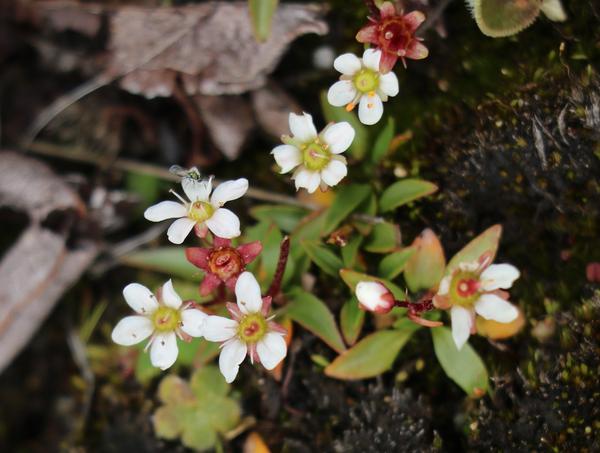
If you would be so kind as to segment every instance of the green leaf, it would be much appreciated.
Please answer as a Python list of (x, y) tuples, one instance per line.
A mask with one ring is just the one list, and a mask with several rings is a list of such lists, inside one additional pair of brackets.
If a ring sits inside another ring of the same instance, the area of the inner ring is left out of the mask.
[(467, 0), (472, 9), (476, 22), (483, 34), (492, 37), (503, 37), (515, 34), (532, 24), (539, 14), (542, 1), (538, 0), (521, 0), (517, 1), (497, 0)]
[(217, 367), (213, 366), (204, 366), (195, 371), (190, 380), (190, 386), (193, 393), (198, 399), (203, 399), (208, 393), (220, 396), (226, 396), (230, 390), (230, 385), (225, 380)]
[(380, 199), (380, 212), (386, 212), (406, 204), (412, 201), (431, 194), (437, 191), (438, 187), (434, 184), (424, 180), (409, 178), (397, 182), (385, 189)]
[(368, 336), (336, 358), (330, 365), (325, 368), (325, 374), (331, 377), (347, 380), (354, 380), (375, 377), (391, 368), (399, 352), (413, 334), (420, 327), (408, 321), (405, 328), (379, 331)]
[(287, 305), (283, 308), (283, 312), (296, 322), (320, 338), (331, 347), (338, 352), (342, 352), (346, 349), (336, 324), (334, 317), (327, 306), (320, 300), (311, 294), (304, 291), (297, 287), (288, 293), (287, 297), (289, 301)]
[(413, 255), (409, 258), (404, 270), (404, 277), (408, 287), (411, 292), (415, 292), (434, 288), (440, 281), (444, 275), (445, 265), (445, 258), (442, 246), (438, 238), (432, 230), (426, 229), (413, 242), (412, 247), (415, 251)]
[(379, 276), (386, 279), (394, 279), (404, 270), (410, 258), (411, 258), (415, 251), (414, 247), (407, 247), (399, 251), (394, 252), (384, 257), (379, 263), (378, 272)]
[(482, 255), (489, 254), (492, 263), (497, 252), (502, 231), (501, 225), (493, 225), (471, 241), (457, 253), (453, 257), (448, 264), (446, 268), (446, 274), (450, 274), (457, 268), (460, 263), (464, 263), (477, 262)]
[(399, 248), (401, 237), (399, 226), (395, 224), (387, 222), (383, 222), (375, 225), (372, 230), (364, 246), (364, 250), (374, 253), (387, 253)]
[(256, 36), (257, 41), (263, 42), (269, 38), (271, 31), (272, 20), (278, 5), (278, 0), (249, 0), (248, 2), (255, 38)]
[(390, 145), (394, 136), (395, 128), (395, 122), (393, 117), (389, 117), (387, 123), (385, 127), (379, 134), (375, 142), (371, 155), (371, 161), (376, 164), (380, 162), (385, 156), (389, 150)]
[(339, 122), (346, 121), (352, 126), (355, 131), (355, 137), (348, 151), (351, 156), (359, 160), (363, 158), (366, 154), (368, 149), (369, 143), (368, 131), (365, 125), (362, 124), (354, 113), (346, 111), (344, 107), (335, 107), (328, 103), (326, 91), (322, 91), (320, 97), (323, 114), (325, 118), (328, 122)]
[(150, 382), (150, 381), (161, 373), (160, 369), (153, 366), (150, 360), (150, 356), (141, 349), (138, 353), (135, 365), (134, 373), (137, 381), (143, 384)]
[(203, 273), (196, 267), (187, 261), (185, 254), (185, 250), (183, 247), (169, 246), (135, 252), (124, 256), (120, 258), (121, 263), (133, 267), (159, 272), (189, 280), (198, 281), (202, 279)]
[(451, 330), (445, 327), (437, 327), (431, 329), (435, 352), (439, 362), (446, 374), (468, 394), (471, 396), (480, 397), (488, 391), (488, 374), (485, 366), (478, 354), (474, 351), (468, 343), (463, 346), (461, 350), (458, 350), (452, 336)]
[(134, 192), (143, 201), (142, 206), (153, 204), (158, 197), (163, 184), (161, 180), (154, 176), (140, 173), (127, 173), (126, 178), (126, 187), (128, 192)]
[(358, 301), (355, 297), (353, 297), (345, 303), (342, 308), (340, 314), (340, 326), (344, 339), (348, 345), (353, 345), (358, 338), (362, 329), (364, 321), (365, 313), (364, 311), (360, 309)]
[(393, 294), (396, 299), (405, 300), (405, 292), (389, 280), (354, 271), (349, 269), (343, 269), (339, 271), (342, 279), (350, 289), (353, 295), (355, 293), (356, 285), (361, 281), (375, 281), (384, 284)]
[(313, 262), (326, 273), (332, 276), (337, 277), (340, 269), (344, 266), (341, 259), (332, 251), (327, 247), (316, 242), (303, 240), (301, 244), (304, 249)]
[(274, 276), (279, 258), (280, 250), (280, 246), (283, 236), (278, 227), (274, 224), (272, 224), (263, 239), (263, 248), (260, 256), (261, 262), (257, 278), (263, 290), (267, 289)]
[(361, 243), (362, 243), (363, 237), (359, 235), (356, 235), (350, 239), (350, 241), (345, 246), (341, 248), (341, 253), (344, 266), (348, 268), (355, 268), (357, 265), (357, 260)]
[(325, 235), (330, 233), (356, 209), (360, 204), (364, 200), (368, 197), (371, 192), (371, 187), (367, 185), (362, 185), (350, 184), (352, 185), (341, 186), (337, 193), (333, 202), (327, 212), (321, 234)]
[(281, 231), (288, 233), (292, 232), (297, 227), (299, 223), (309, 212), (309, 211), (302, 207), (286, 205), (259, 205), (250, 209), (250, 214), (258, 220), (276, 224)]

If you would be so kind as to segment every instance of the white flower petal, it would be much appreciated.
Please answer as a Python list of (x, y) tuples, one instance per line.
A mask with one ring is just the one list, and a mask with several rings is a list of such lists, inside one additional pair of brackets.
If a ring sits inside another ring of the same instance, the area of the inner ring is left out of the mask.
[(245, 314), (252, 313), (256, 313), (260, 311), (262, 307), (262, 302), (261, 289), (254, 275), (250, 272), (247, 271), (240, 274), (235, 286), (235, 292), (238, 306), (241, 312)]
[(212, 177), (204, 180), (200, 180), (188, 177), (184, 177), (181, 183), (183, 189), (185, 193), (188, 198), (192, 203), (198, 201), (208, 201), (212, 188)]
[(327, 95), (328, 102), (332, 105), (338, 107), (344, 106), (350, 103), (354, 100), (357, 95), (357, 91), (353, 83), (349, 80), (342, 80), (334, 83), (329, 89)]
[(211, 197), (211, 203), (214, 207), (219, 208), (227, 202), (240, 198), (248, 191), (248, 180), (245, 178), (240, 178), (238, 179), (221, 183), (214, 191)]
[(162, 299), (163, 303), (167, 306), (178, 310), (182, 303), (182, 299), (180, 297), (176, 292), (173, 287), (171, 278), (162, 286)]
[(226, 341), (232, 338), (236, 335), (239, 323), (231, 319), (219, 316), (208, 316), (204, 322), (203, 333), (204, 338), (209, 341), (218, 342)]
[(438, 295), (442, 296), (448, 294), (450, 286), (450, 284), (452, 280), (452, 276), (450, 275), (445, 277), (440, 281), (440, 282), (437, 294)]
[(156, 334), (152, 342), (150, 349), (150, 357), (152, 365), (161, 369), (164, 370), (172, 366), (176, 361), (178, 354), (178, 349), (175, 331), (162, 334)]
[(150, 336), (154, 329), (152, 321), (144, 316), (128, 316), (119, 321), (119, 322), (113, 329), (111, 337), (114, 342), (120, 345), (129, 346), (136, 344), (144, 340)]
[(370, 94), (362, 96), (360, 100), (358, 114), (359, 119), (363, 124), (368, 125), (372, 125), (377, 123), (381, 118), (383, 114), (383, 106), (381, 98), (375, 93), (370, 93)]
[(159, 222), (168, 219), (185, 217), (187, 213), (187, 209), (183, 204), (172, 201), (164, 201), (145, 209), (144, 216), (148, 221)]
[(257, 353), (261, 363), (267, 370), (271, 370), (277, 366), (283, 359), (286, 355), (287, 351), (287, 347), (284, 338), (281, 334), (273, 332), (268, 332), (257, 344)]
[(337, 57), (334, 61), (333, 65), (336, 70), (341, 73), (345, 75), (352, 75), (361, 69), (362, 65), (360, 59), (355, 55), (351, 53), (346, 53)]
[(486, 291), (492, 291), (498, 289), (506, 289), (510, 288), (515, 280), (519, 278), (520, 274), (519, 270), (515, 266), (508, 264), (492, 264), (483, 271), (480, 277), (482, 288)]
[(296, 189), (304, 188), (310, 193), (312, 193), (318, 188), (321, 181), (319, 173), (310, 171), (304, 168), (301, 168), (295, 173), (293, 178), (295, 182)]
[(321, 178), (326, 184), (330, 186), (334, 186), (338, 184), (347, 174), (347, 167), (341, 162), (337, 160), (332, 160), (321, 172)]
[(387, 73), (380, 76), (380, 82), (379, 89), (386, 95), (392, 97), (397, 95), (399, 91), (399, 83), (397, 77), (395, 73), (391, 71)]
[(194, 227), (196, 223), (196, 221), (186, 217), (179, 219), (172, 223), (167, 232), (167, 234), (169, 241), (175, 244), (181, 244), (185, 239)]
[(376, 50), (369, 48), (364, 51), (362, 61), (363, 59), (363, 65), (369, 69), (374, 71), (379, 72), (379, 68), (381, 56), (381, 50)]
[(450, 309), (452, 328), (452, 335), (457, 348), (459, 350), (461, 349), (468, 339), (470, 335), (472, 324), (472, 314), (470, 310), (457, 305), (455, 305)]
[(334, 154), (339, 154), (347, 150), (353, 142), (355, 135), (355, 129), (347, 122), (340, 122), (327, 127), (323, 134), (323, 139), (329, 146), (329, 150)]
[(204, 324), (208, 317), (208, 315), (200, 310), (191, 308), (181, 311), (181, 330), (187, 334), (193, 337), (199, 337), (203, 336)]
[(219, 358), (219, 368), (227, 383), (231, 383), (237, 375), (239, 369), (239, 365), (243, 362), (247, 352), (247, 345), (242, 341), (235, 339), (226, 343), (222, 349)]
[(271, 153), (274, 157), (277, 163), (281, 168), (280, 174), (286, 173), (290, 171), (297, 166), (302, 162), (302, 157), (301, 153), (295, 146), (289, 145), (283, 144), (285, 145), (280, 145), (274, 148)]
[(222, 238), (229, 239), (237, 237), (241, 234), (240, 229), (240, 221), (236, 214), (225, 208), (218, 208), (210, 218), (205, 221), (205, 223), (212, 233)]
[(475, 303), (474, 306), (476, 313), (488, 320), (493, 320), (502, 323), (509, 323), (515, 320), (518, 316), (518, 309), (510, 303), (502, 298), (494, 294), (482, 294)]
[(309, 142), (313, 140), (317, 137), (317, 132), (310, 114), (306, 113), (299, 115), (290, 112), (289, 119), (289, 124), (292, 135), (296, 138), (303, 142)]
[(154, 294), (146, 287), (138, 283), (130, 283), (123, 290), (123, 295), (128, 305), (139, 314), (146, 315), (153, 313), (159, 306), (158, 302)]

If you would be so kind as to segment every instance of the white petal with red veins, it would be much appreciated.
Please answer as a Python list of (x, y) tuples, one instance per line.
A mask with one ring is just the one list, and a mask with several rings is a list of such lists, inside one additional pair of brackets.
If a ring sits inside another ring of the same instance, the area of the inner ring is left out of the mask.
[(150, 349), (150, 357), (152, 365), (161, 369), (164, 370), (172, 366), (176, 361), (178, 354), (178, 350), (176, 336), (175, 332), (170, 332), (162, 334), (156, 334), (152, 342)]
[(208, 316), (207, 314), (197, 309), (186, 309), (181, 312), (181, 330), (187, 334), (193, 337), (199, 337), (203, 336), (204, 332), (204, 326)]
[(358, 113), (359, 119), (363, 124), (368, 125), (372, 125), (377, 123), (381, 118), (383, 114), (383, 106), (381, 98), (375, 93), (367, 95), (363, 95), (360, 100)]
[(221, 208), (216, 210), (212, 216), (204, 222), (212, 233), (222, 238), (229, 239), (237, 237), (241, 234), (240, 229), (240, 221), (236, 214), (225, 208)]
[(261, 312), (262, 302), (261, 289), (256, 279), (252, 273), (246, 271), (240, 274), (235, 286), (235, 292), (237, 300), (237, 304), (241, 312), (245, 314)]
[(152, 313), (157, 309), (159, 305), (153, 293), (146, 287), (138, 283), (130, 283), (123, 290), (123, 295), (128, 305), (136, 312), (143, 315), (148, 315)]
[(214, 207), (219, 208), (227, 202), (240, 198), (248, 191), (248, 180), (245, 178), (240, 178), (238, 179), (221, 183), (214, 191), (211, 197), (211, 203)]
[(111, 336), (113, 341), (119, 345), (130, 346), (138, 343), (149, 337), (153, 333), (154, 328), (151, 320), (144, 316), (128, 316), (119, 321), (113, 330)]
[(337, 57), (334, 61), (333, 65), (336, 70), (341, 73), (345, 75), (352, 75), (361, 69), (362, 65), (360, 59), (355, 55), (351, 53), (346, 53)]
[(222, 349), (219, 358), (219, 368), (227, 383), (231, 383), (237, 375), (239, 368), (239, 366), (243, 361), (247, 353), (247, 346), (244, 342), (234, 339), (226, 343)]
[(330, 87), (328, 91), (327, 96), (328, 101), (331, 105), (339, 107), (344, 106), (350, 103), (354, 100), (357, 95), (357, 91), (353, 83), (349, 80), (342, 80), (337, 82), (336, 82)]
[(329, 145), (329, 151), (334, 154), (339, 154), (347, 150), (353, 142), (355, 135), (355, 131), (351, 125), (347, 122), (340, 122), (327, 127), (323, 134), (323, 138), (326, 144)]
[(162, 286), (162, 300), (165, 305), (178, 310), (182, 303), (180, 296), (176, 292), (173, 287), (171, 278)]
[(204, 322), (203, 333), (204, 338), (209, 341), (218, 342), (227, 341), (236, 335), (238, 327), (238, 323), (231, 319), (219, 316), (208, 316)]
[(492, 264), (483, 271), (480, 277), (482, 288), (486, 291), (492, 291), (498, 289), (507, 289), (511, 287), (515, 280), (519, 278), (520, 274), (519, 270), (515, 266), (508, 264)]
[(518, 309), (509, 302), (494, 294), (482, 294), (475, 303), (474, 306), (476, 313), (486, 319), (496, 321), (502, 323), (509, 323), (515, 320), (518, 316)]
[(317, 137), (317, 132), (310, 114), (306, 113), (299, 115), (290, 112), (289, 119), (289, 124), (292, 135), (296, 138), (303, 142), (309, 142), (313, 140)]
[(271, 153), (274, 157), (277, 163), (281, 168), (281, 174), (286, 173), (290, 171), (297, 166), (302, 162), (302, 157), (300, 152), (295, 146), (289, 145), (283, 144), (285, 145), (280, 145), (274, 148)]
[(183, 204), (172, 201), (164, 201), (145, 209), (144, 216), (148, 221), (159, 222), (167, 219), (185, 217), (187, 213), (187, 209)]
[(196, 221), (186, 217), (179, 219), (172, 223), (168, 230), (167, 229), (167, 234), (169, 241), (175, 244), (181, 244), (192, 230), (196, 223)]
[(287, 347), (284, 338), (281, 334), (273, 332), (268, 332), (257, 344), (257, 353), (262, 364), (267, 370), (271, 370), (277, 366), (283, 359), (286, 355), (287, 351)]
[(471, 330), (473, 318), (472, 312), (469, 310), (460, 306), (455, 305), (450, 309), (452, 328), (452, 334), (456, 347), (460, 350), (469, 338)]

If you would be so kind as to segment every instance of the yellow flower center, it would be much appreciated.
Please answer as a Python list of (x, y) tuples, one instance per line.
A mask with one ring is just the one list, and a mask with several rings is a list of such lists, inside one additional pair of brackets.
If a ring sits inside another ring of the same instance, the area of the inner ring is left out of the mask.
[(193, 220), (199, 223), (203, 222), (210, 218), (214, 214), (215, 208), (208, 202), (200, 201), (196, 201), (189, 207), (188, 217)]
[(315, 171), (319, 171), (326, 167), (331, 160), (331, 153), (328, 149), (327, 145), (323, 143), (318, 138), (311, 143), (301, 147), (304, 165), (308, 170)]
[(379, 74), (369, 69), (363, 68), (354, 76), (353, 82), (357, 90), (363, 93), (367, 93), (375, 91), (379, 85)]
[(160, 306), (152, 315), (152, 320), (155, 331), (162, 332), (168, 332), (173, 331), (177, 329), (181, 321), (181, 316), (179, 310), (170, 307), (164, 306)]
[(239, 322), (238, 333), (239, 338), (246, 343), (255, 343), (262, 339), (267, 332), (267, 323), (263, 315), (259, 313), (253, 313), (244, 316)]

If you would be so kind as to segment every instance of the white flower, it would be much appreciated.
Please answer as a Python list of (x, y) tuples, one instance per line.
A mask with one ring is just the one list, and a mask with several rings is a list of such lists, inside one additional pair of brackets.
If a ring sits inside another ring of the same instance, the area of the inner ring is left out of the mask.
[(487, 319), (502, 323), (509, 323), (515, 320), (519, 313), (517, 308), (505, 299), (509, 296), (504, 290), (509, 289), (520, 274), (517, 268), (509, 264), (491, 264), (484, 260), (480, 262), (461, 263), (453, 273), (444, 277), (440, 283), (435, 299), (436, 305), (450, 307), (450, 313), (453, 338), (458, 349), (462, 348), (475, 328), (475, 314)]
[(119, 345), (130, 346), (141, 342), (150, 337), (146, 349), (150, 346), (150, 357), (152, 365), (164, 370), (172, 366), (176, 360), (178, 353), (176, 337), (201, 337), (203, 333), (203, 326), (208, 315), (199, 310), (183, 304), (179, 295), (175, 291), (170, 279), (162, 287), (159, 299), (146, 287), (138, 283), (131, 283), (124, 288), (123, 293), (126, 303), (138, 314), (123, 318), (112, 331), (112, 340)]
[(328, 102), (334, 106), (346, 106), (346, 110), (351, 111), (358, 103), (359, 107), (358, 114), (359, 119), (363, 124), (372, 125), (376, 123), (381, 119), (383, 112), (383, 103), (390, 97), (396, 96), (399, 91), (399, 84), (396, 76), (392, 71), (382, 74), (379, 69), (381, 54), (381, 50), (366, 49), (361, 60), (350, 52), (337, 57), (334, 62), (334, 68), (342, 74), (339, 81), (332, 85), (328, 92)]
[(318, 135), (310, 114), (297, 115), (290, 112), (289, 119), (289, 125), (293, 137), (285, 136), (281, 137), (285, 144), (276, 147), (271, 151), (277, 163), (281, 168), (282, 174), (297, 168), (292, 177), (295, 181), (296, 189), (303, 187), (310, 193), (314, 192), (319, 186), (324, 191), (329, 186), (336, 186), (347, 174), (346, 159), (340, 155), (350, 147), (356, 133), (348, 122), (331, 123)]
[(374, 281), (360, 281), (356, 287), (356, 296), (361, 306), (366, 310), (378, 313), (387, 313), (395, 306), (395, 299), (390, 291), (381, 283)]
[(170, 225), (167, 233), (169, 241), (175, 244), (181, 244), (193, 228), (197, 227), (197, 232), (201, 237), (205, 235), (208, 228), (214, 235), (228, 239), (240, 236), (240, 222), (238, 217), (231, 211), (222, 207), (225, 203), (239, 198), (245, 194), (248, 189), (248, 180), (244, 178), (224, 182), (217, 186), (211, 196), (212, 184), (212, 177), (207, 180), (201, 180), (185, 176), (182, 181), (183, 190), (190, 201), (188, 202), (176, 193), (172, 191), (181, 202), (164, 201), (150, 207), (145, 211), (144, 216), (147, 220), (157, 222), (173, 218), (178, 219)]
[(228, 303), (227, 307), (233, 319), (217, 316), (208, 316), (204, 326), (204, 336), (207, 340), (215, 342), (222, 342), (222, 347), (219, 359), (219, 367), (227, 382), (231, 383), (237, 375), (240, 365), (248, 353), (252, 362), (260, 362), (268, 371), (274, 368), (286, 357), (287, 349), (285, 338), (285, 330), (266, 317), (269, 310), (271, 301), (270, 297), (262, 298), (259, 285), (252, 273), (244, 272), (239, 276), (235, 288), (237, 304)]

